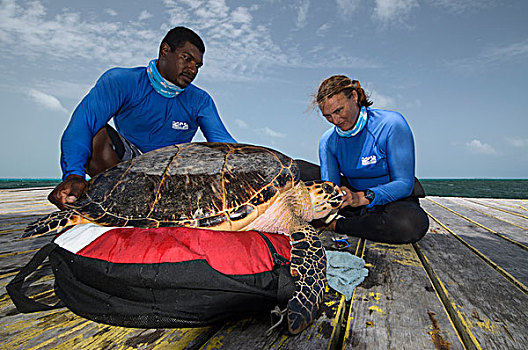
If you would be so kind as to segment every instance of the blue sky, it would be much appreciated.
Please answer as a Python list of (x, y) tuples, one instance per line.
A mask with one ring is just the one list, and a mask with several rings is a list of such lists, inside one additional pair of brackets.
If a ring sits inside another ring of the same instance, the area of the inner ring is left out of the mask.
[[(178, 25), (188, 26), (201, 35), (206, 45), (204, 65), (194, 83), (211, 94), (228, 129), (239, 142), (269, 146), (293, 157), (317, 162), (317, 140), (329, 126), (319, 113), (310, 109), (311, 98), (321, 81), (330, 75), (344, 74), (361, 81), (376, 107), (399, 111), (405, 116), (414, 133), (417, 160), (416, 175), (421, 178), (528, 178), (528, 20), (528, 2), (524, 0), (369, 0), (334, 0), (330, 1), (292, 0), (231, 1), (226, 0), (104, 1), (73, 1), (47, 0), (25, 1), (0, 0), (0, 178), (60, 178), (59, 140), (73, 110), (101, 74), (112, 66), (132, 67), (144, 65), (157, 56), (159, 44), (168, 29)], [(200, 133), (194, 140), (204, 140)]]

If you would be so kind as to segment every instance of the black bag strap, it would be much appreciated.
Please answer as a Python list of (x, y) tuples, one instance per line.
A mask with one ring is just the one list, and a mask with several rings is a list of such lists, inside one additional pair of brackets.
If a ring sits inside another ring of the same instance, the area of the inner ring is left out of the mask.
[(277, 299), (279, 307), (285, 307), (296, 291), (296, 287), (290, 272), (289, 264), (288, 266), (283, 266), (278, 269), (279, 276), (277, 290)]
[(269, 238), (262, 233), (258, 231), (254, 231), (256, 232), (262, 237), (267, 245), (270, 252), (272, 256), (274, 264), (274, 268), (276, 268), (279, 266), (285, 265), (289, 265), (290, 261), (284, 257), (279, 254), (273, 245)]
[(289, 267), (291, 262), (286, 258), (279, 254), (267, 236), (260, 232), (256, 231), (265, 241), (269, 249), (273, 259), (274, 263), (274, 268), (278, 273), (278, 277), (277, 295), (278, 305), (281, 307), (285, 307), (288, 301), (293, 295), (296, 289), (296, 287), (291, 276)]
[(61, 300), (56, 305), (49, 305), (38, 302), (26, 296), (22, 289), (24, 281), (29, 275), (35, 271), (57, 246), (55, 243), (49, 243), (41, 248), (33, 257), (19, 272), (9, 283), (6, 287), (7, 291), (18, 311), (22, 313), (27, 313), (50, 310), (65, 306)]

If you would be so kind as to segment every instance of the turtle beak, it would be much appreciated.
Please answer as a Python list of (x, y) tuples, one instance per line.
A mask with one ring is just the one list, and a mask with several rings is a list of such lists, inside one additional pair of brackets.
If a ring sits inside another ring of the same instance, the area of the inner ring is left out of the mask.
[(340, 209), (333, 209), (329, 214), (323, 221), (326, 226), (328, 224), (335, 219), (338, 214), (338, 210)]
[[(336, 218), (338, 214), (339, 208), (340, 210), (340, 204), (339, 207), (332, 209), (330, 213), (323, 219), (324, 224), (328, 224)], [(336, 200), (340, 202), (341, 202), (342, 197), (346, 195), (345, 191), (339, 190), (332, 199)]]
[[(306, 183), (311, 189), (310, 194), (312, 197), (312, 201), (314, 217), (318, 219), (325, 220), (325, 223), (334, 219), (343, 202), (342, 198), (343, 194), (342, 190), (336, 185), (330, 182), (324, 181), (314, 181)], [(326, 217), (322, 215), (327, 214)]]

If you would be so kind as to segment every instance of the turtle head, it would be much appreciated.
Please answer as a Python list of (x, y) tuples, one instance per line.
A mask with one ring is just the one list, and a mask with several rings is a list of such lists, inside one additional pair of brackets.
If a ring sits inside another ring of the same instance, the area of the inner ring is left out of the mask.
[(304, 183), (310, 195), (313, 208), (313, 218), (314, 220), (328, 217), (332, 219), (337, 213), (340, 208), (343, 201), (342, 198), (343, 195), (341, 189), (333, 183), (328, 181), (312, 181)]

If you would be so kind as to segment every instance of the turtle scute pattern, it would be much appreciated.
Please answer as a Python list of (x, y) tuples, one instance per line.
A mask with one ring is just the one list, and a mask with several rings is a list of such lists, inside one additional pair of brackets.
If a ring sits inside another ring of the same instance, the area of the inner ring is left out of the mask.
[(228, 224), (242, 220), (256, 211), (259, 206), (272, 202), (278, 195), (291, 187), (298, 179), (298, 168), (290, 158), (280, 153), (265, 148), (247, 145), (215, 143), (192, 143), (166, 147), (143, 155), (128, 162), (124, 162), (94, 178), (88, 194), (75, 203), (73, 208), (84, 216), (102, 225), (119, 226), (158, 227), (163, 226), (183, 226), (231, 228)]
[(312, 226), (305, 224), (299, 226), (299, 229), (291, 235), (292, 242), (291, 261), (290, 271), (297, 286), (297, 288), (292, 298), (288, 302), (287, 323), (289, 332), (293, 334), (298, 334), (312, 323), (316, 316), (323, 299), (326, 279), (326, 258), (321, 240)]

